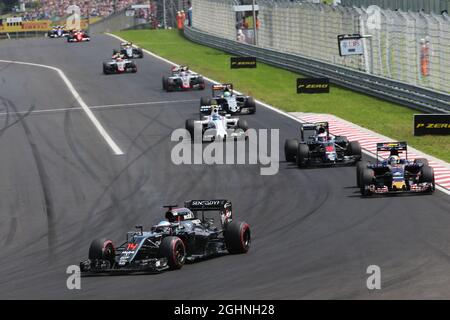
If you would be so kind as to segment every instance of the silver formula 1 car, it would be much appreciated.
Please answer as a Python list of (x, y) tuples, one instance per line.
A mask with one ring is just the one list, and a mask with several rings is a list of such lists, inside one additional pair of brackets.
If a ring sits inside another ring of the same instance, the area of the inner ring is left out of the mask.
[(118, 58), (114, 58), (110, 61), (107, 62), (103, 62), (103, 73), (106, 74), (130, 73), (136, 73), (137, 71), (137, 67), (136, 65), (133, 61), (119, 57)]
[[(143, 58), (143, 50), (140, 48), (134, 47), (132, 43), (128, 42), (123, 42), (125, 43), (121, 43), (121, 47), (119, 51), (119, 52), (127, 58), (130, 59)], [(116, 53), (116, 51), (113, 52)]]
[(201, 75), (191, 71), (188, 67), (184, 66), (178, 67), (173, 67), (171, 76), (162, 78), (162, 86), (164, 91), (170, 92), (175, 91), (198, 90), (205, 90), (205, 80)]
[(235, 139), (233, 140), (246, 139), (248, 127), (246, 120), (235, 117), (231, 117), (230, 115), (220, 115), (218, 106), (211, 106), (211, 114), (207, 116), (203, 116), (200, 120), (196, 120), (190, 119), (186, 120), (186, 129), (190, 134), (192, 141), (197, 142), (203, 141), (208, 142), (216, 140)]

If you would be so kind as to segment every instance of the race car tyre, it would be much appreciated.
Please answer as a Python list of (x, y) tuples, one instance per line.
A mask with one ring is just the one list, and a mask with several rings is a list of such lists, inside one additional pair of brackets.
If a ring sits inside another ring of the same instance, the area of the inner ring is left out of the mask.
[(356, 161), (358, 161), (360, 160), (362, 156), (362, 152), (360, 144), (358, 141), (350, 141), (348, 145), (348, 154), (354, 156)]
[(306, 144), (300, 143), (297, 148), (296, 161), (298, 167), (306, 167), (308, 162), (309, 154), (309, 148)]
[(190, 134), (191, 139), (193, 139), (194, 135), (195, 124), (195, 120), (191, 119), (187, 119), (185, 124), (185, 128)]
[(366, 168), (361, 171), (361, 182), (360, 187), (361, 195), (365, 196), (369, 196), (371, 194), (369, 190), (365, 190), (367, 189), (364, 187), (371, 185), (373, 182), (374, 175), (373, 170)]
[(428, 160), (425, 158), (418, 158), (414, 160), (414, 163), (417, 164), (422, 163), (424, 165), (428, 166), (429, 164)]
[(109, 68), (107, 64), (105, 62), (103, 65), (103, 73), (106, 74), (106, 75), (111, 73)]
[(88, 258), (91, 260), (104, 260), (109, 262), (111, 266), (114, 264), (115, 260), (115, 249), (113, 244), (112, 241), (104, 238), (93, 240), (90, 246), (89, 251)]
[(356, 173), (357, 187), (360, 188), (361, 186), (361, 174), (364, 169), (368, 167), (366, 166), (370, 163), (367, 161), (361, 161), (357, 163), (356, 168)]
[(143, 58), (143, 50), (139, 48), (140, 49), (137, 49), (138, 58)]
[(239, 119), (237, 123), (237, 127), (243, 130), (243, 131), (247, 131), (248, 129), (248, 125), (246, 120), (244, 119)]
[(204, 90), (206, 86), (205, 83), (204, 79), (202, 77), (198, 79), (198, 81), (199, 87), (198, 85), (199, 90)]
[(172, 236), (168, 237), (162, 239), (158, 252), (160, 257), (167, 258), (168, 264), (170, 269), (173, 270), (180, 269), (184, 265), (186, 257), (186, 252), (184, 244), (182, 240), (177, 237)]
[(163, 90), (168, 91), (168, 79), (166, 77), (162, 77), (162, 84)]
[(256, 105), (255, 101), (253, 97), (248, 97), (248, 99), (246, 101), (246, 106), (249, 110), (249, 112), (250, 114), (254, 114), (256, 111)]
[(201, 97), (200, 104), (200, 106), (209, 106), (210, 104), (210, 99), (206, 97)]
[(285, 154), (285, 158), (287, 162), (295, 162), (297, 151), (297, 150), (299, 143), (297, 139), (287, 139), (285, 142), (284, 150)]
[(421, 174), (419, 182), (424, 183), (432, 183), (433, 187), (432, 186), (432, 191), (434, 191), (435, 187), (435, 181), (434, 172), (433, 168), (427, 165), (424, 165), (421, 169)]
[(231, 254), (238, 254), (245, 253), (249, 250), (251, 241), (251, 234), (249, 225), (245, 222), (233, 221), (227, 225), (225, 232), (224, 231), (225, 242), (227, 249)]

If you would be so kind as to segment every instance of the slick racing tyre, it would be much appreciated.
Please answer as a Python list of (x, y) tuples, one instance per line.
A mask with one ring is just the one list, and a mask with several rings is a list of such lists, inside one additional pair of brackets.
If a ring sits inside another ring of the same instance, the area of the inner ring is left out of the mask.
[(244, 132), (248, 130), (248, 125), (246, 120), (244, 119), (239, 119), (237, 123), (237, 127), (243, 130)]
[(166, 77), (162, 77), (162, 84), (163, 90), (168, 91), (168, 79)]
[(180, 269), (184, 265), (186, 257), (186, 252), (185, 247), (183, 242), (179, 237), (167, 237), (162, 240), (158, 251), (159, 253), (159, 257), (167, 259), (169, 267), (172, 270)]
[(299, 144), (297, 139), (287, 139), (285, 142), (284, 150), (285, 154), (285, 158), (287, 162), (295, 162), (297, 150)]
[(359, 142), (355, 141), (351, 141), (348, 145), (348, 155), (354, 156), (356, 161), (358, 161), (360, 160), (362, 156), (362, 152), (361, 147)]
[(245, 253), (249, 250), (251, 241), (251, 235), (250, 228), (248, 224), (244, 222), (233, 221), (227, 225), (224, 235), (225, 237), (225, 243), (228, 251), (232, 254), (238, 254)]
[(191, 140), (192, 139), (194, 138), (195, 123), (195, 120), (191, 119), (187, 119), (185, 125), (185, 129), (189, 132)]
[(433, 192), (435, 189), (435, 181), (434, 172), (433, 168), (427, 165), (424, 165), (421, 169), (421, 173), (420, 180), (418, 180), (422, 183), (430, 183), (432, 184), (432, 188), (431, 192)]
[(361, 176), (361, 183), (360, 187), (361, 195), (364, 196), (368, 196), (371, 194), (370, 191), (366, 190), (365, 186), (370, 186), (373, 182), (374, 175), (373, 170), (366, 168), (364, 169), (362, 169)]
[(253, 97), (248, 97), (246, 101), (245, 107), (249, 109), (249, 113), (252, 114), (254, 114), (256, 111), (256, 105), (255, 101)]
[(89, 251), (88, 258), (91, 260), (101, 260), (108, 261), (112, 267), (115, 261), (115, 249), (113, 244), (111, 240), (108, 240), (104, 238), (100, 239), (93, 240), (90, 246)]
[(103, 73), (106, 75), (110, 74), (111, 72), (109, 67), (108, 64), (104, 63), (103, 66)]
[(357, 187), (360, 188), (362, 183), (361, 182), (361, 174), (364, 169), (366, 169), (369, 163), (368, 161), (361, 161), (357, 163), (356, 168), (356, 175)]
[(309, 153), (309, 148), (306, 144), (300, 143), (297, 148), (296, 160), (297, 166), (301, 168), (306, 167), (308, 163)]

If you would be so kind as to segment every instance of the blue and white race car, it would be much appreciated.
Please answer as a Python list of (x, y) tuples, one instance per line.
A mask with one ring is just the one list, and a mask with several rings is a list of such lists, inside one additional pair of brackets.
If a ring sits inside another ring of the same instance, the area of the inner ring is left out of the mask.
[(186, 129), (190, 134), (192, 141), (197, 142), (203, 141), (210, 142), (216, 140), (220, 140), (231, 139), (235, 140), (242, 139), (246, 139), (248, 127), (246, 120), (235, 117), (231, 117), (230, 115), (220, 115), (220, 107), (216, 105), (212, 105), (210, 109), (211, 110), (211, 114), (207, 116), (202, 116), (201, 120), (196, 120), (190, 119), (186, 120)]

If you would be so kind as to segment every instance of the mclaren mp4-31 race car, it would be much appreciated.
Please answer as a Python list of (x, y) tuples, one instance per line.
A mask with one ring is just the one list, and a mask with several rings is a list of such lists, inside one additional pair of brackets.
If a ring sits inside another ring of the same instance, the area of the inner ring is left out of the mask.
[(47, 33), (47, 37), (52, 38), (61, 38), (66, 37), (70, 34), (69, 33), (63, 26), (55, 26)]
[(170, 92), (175, 91), (198, 90), (205, 90), (205, 80), (201, 75), (191, 71), (188, 67), (184, 66), (180, 66), (178, 67), (173, 67), (171, 71), (172, 72), (171, 76), (162, 78), (162, 82), (163, 90)]
[[(193, 200), (187, 201), (181, 209), (175, 205), (166, 206), (165, 220), (152, 227), (149, 231), (144, 231), (142, 226), (137, 226), (135, 231), (128, 232), (124, 243), (116, 247), (110, 239), (97, 239), (90, 244), (88, 260), (80, 262), (80, 270), (85, 273), (119, 273), (142, 272), (159, 272), (169, 269), (179, 269), (187, 262), (208, 258), (228, 253), (237, 254), (245, 253), (249, 250), (251, 239), (250, 226), (246, 223), (233, 220), (231, 202), (226, 200)], [(217, 212), (219, 216), (217, 222), (211, 215)]]
[(105, 62), (103, 62), (103, 73), (106, 74), (130, 73), (135, 73), (137, 72), (137, 68), (136, 64), (132, 61), (127, 59), (121, 56), (119, 57), (113, 57), (111, 61)]
[(294, 139), (290, 139), (286, 140), (284, 149), (285, 153), (286, 162), (295, 162), (300, 167), (327, 165), (351, 165), (356, 163), (361, 160), (362, 153), (360, 144), (356, 141), (349, 141), (345, 136), (337, 136), (331, 137), (329, 130), (329, 126), (328, 122), (320, 122), (316, 123), (305, 123), (300, 125), (300, 140)]
[[(433, 193), (435, 189), (434, 169), (428, 165), (428, 159), (419, 158), (412, 161), (408, 160), (407, 147), (407, 142), (391, 142), (387, 143), (377, 143), (377, 156), (376, 163), (372, 163), (365, 161), (361, 161), (357, 166), (356, 174), (357, 178), (357, 184), (363, 196), (369, 196), (375, 194), (419, 193)], [(385, 159), (380, 159), (379, 152), (389, 152), (389, 156)], [(405, 152), (406, 156), (404, 160), (400, 158), (400, 154)]]
[[(123, 42), (125, 43), (121, 43), (121, 47), (119, 51), (119, 52), (127, 58), (130, 59), (143, 58), (143, 50), (140, 48), (135, 47), (132, 43), (128, 42)], [(115, 50), (114, 53), (117, 53)]]
[(219, 111), (219, 106), (213, 105), (211, 108), (211, 114), (207, 116), (202, 116), (201, 120), (196, 120), (190, 119), (186, 120), (185, 128), (188, 131), (193, 142), (210, 142), (218, 140), (234, 139), (232, 140), (246, 139), (247, 135), (248, 125), (245, 119), (242, 119), (228, 115), (222, 115)]
[(218, 84), (212, 86), (212, 98), (202, 97), (200, 103), (200, 114), (209, 114), (210, 110), (211, 100), (213, 100), (221, 107), (220, 110), (221, 113), (234, 115), (235, 114), (252, 114), (256, 112), (256, 106), (254, 98), (250, 96), (241, 95), (237, 95), (233, 90), (233, 86), (230, 82), (229, 84)]
[(89, 36), (85, 31), (81, 30), (73, 30), (69, 32), (67, 36), (67, 42), (71, 43), (72, 42), (85, 42), (90, 41), (90, 37)]

